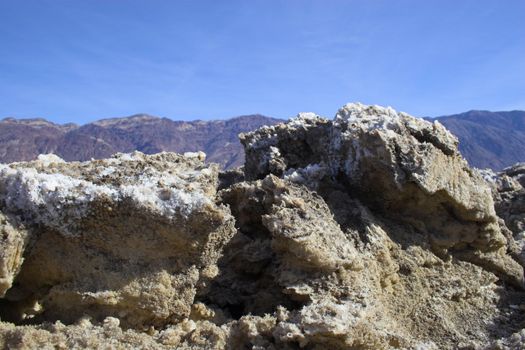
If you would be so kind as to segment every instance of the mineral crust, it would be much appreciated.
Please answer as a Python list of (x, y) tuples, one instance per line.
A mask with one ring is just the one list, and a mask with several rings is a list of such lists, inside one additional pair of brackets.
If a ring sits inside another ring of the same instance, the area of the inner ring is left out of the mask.
[(110, 159), (71, 164), (51, 155), (41, 156), (38, 161), (0, 166), (0, 343), (8, 348), (278, 349), (523, 349), (525, 319), (523, 203), (523, 168), (519, 165), (498, 174), (471, 169), (458, 151), (458, 140), (438, 122), (431, 123), (384, 107), (349, 104), (341, 108), (332, 121), (308, 112), (282, 124), (239, 135), (246, 154), (245, 166), (219, 175), (217, 166), (203, 164), (204, 154), (119, 154)]
[(218, 205), (214, 201), (218, 172), (217, 167), (206, 165), (196, 157), (187, 157), (166, 153), (150, 156), (136, 153), (118, 155), (110, 159), (80, 163), (66, 163), (55, 157), (43, 156), (35, 162), (2, 165), (0, 171), (0, 199), (3, 225), (2, 252), (0, 256), (1, 292), (4, 299), (2, 319), (15, 322), (23, 322), (29, 318), (40, 320), (58, 320), (69, 323), (86, 316), (101, 321), (106, 317), (117, 317), (123, 327), (146, 328), (180, 321), (189, 315), (194, 296), (199, 289), (206, 289), (208, 281), (217, 274), (217, 262), (223, 247), (235, 231), (233, 218), (226, 206)]

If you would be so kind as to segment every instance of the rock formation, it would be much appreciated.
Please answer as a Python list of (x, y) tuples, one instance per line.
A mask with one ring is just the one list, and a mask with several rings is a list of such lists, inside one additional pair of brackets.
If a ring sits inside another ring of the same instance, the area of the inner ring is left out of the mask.
[[(430, 123), (390, 109), (352, 104), (340, 109), (332, 122), (311, 114), (303, 114), (289, 124), (281, 124), (242, 136), (241, 140), (246, 147), (247, 161), (245, 165), (248, 178), (259, 178), (269, 173), (308, 182), (312, 174), (333, 179), (370, 207), (386, 216), (409, 223), (425, 234), (435, 253), (440, 254), (451, 253), (505, 274), (520, 285), (524, 282), (522, 268), (504, 254), (505, 240), (498, 226), (490, 189), (478, 173), (470, 169), (457, 150), (457, 139), (438, 122)], [(326, 185), (327, 181), (317, 181)]]
[(525, 170), (525, 163), (519, 163), (511, 167), (506, 168), (500, 173), (496, 174), (490, 170), (483, 170), (484, 176), (492, 188), (496, 212), (502, 222), (500, 223), (509, 240), (509, 250), (519, 262), (525, 265)]
[(0, 169), (1, 248), (0, 261), (0, 343), (10, 348), (59, 348), (302, 349), (522, 349), (525, 338), (522, 246), (523, 228), (523, 190), (519, 166), (498, 175), (471, 169), (458, 151), (458, 141), (442, 125), (421, 120), (388, 108), (350, 104), (340, 109), (332, 121), (308, 112), (288, 122), (240, 135), (246, 153), (245, 167), (220, 174), (216, 166), (203, 164), (204, 154), (120, 154), (106, 160), (67, 163), (54, 156), (42, 156), (35, 162), (7, 164)]
[(111, 159), (82, 163), (65, 163), (54, 157), (41, 157), (37, 162), (17, 163), (1, 168), (0, 193), (3, 214), (5, 247), (2, 259), (1, 294), (5, 299), (2, 318), (17, 322), (30, 318), (73, 322), (87, 315), (99, 321), (109, 316), (118, 317), (124, 327), (160, 326), (182, 320), (190, 314), (190, 306), (197, 291), (206, 287), (207, 282), (217, 274), (216, 263), (222, 248), (234, 233), (233, 219), (226, 207), (213, 203), (217, 184), (217, 167), (204, 165), (197, 157), (191, 158), (170, 154), (147, 156), (140, 154), (122, 155)]

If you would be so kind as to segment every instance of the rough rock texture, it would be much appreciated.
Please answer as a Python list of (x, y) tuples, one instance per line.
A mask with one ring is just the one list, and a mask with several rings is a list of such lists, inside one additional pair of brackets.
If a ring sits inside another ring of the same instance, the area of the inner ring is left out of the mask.
[(495, 182), (497, 191), (495, 196), (496, 206), (496, 210), (499, 216), (504, 219), (509, 229), (511, 229), (515, 235), (525, 231), (525, 163), (519, 163), (514, 166), (505, 169), (500, 173)]
[[(513, 221), (501, 214), (506, 198), (497, 191), (500, 177), (470, 169), (457, 150), (457, 140), (438, 123), (429, 123), (386, 108), (356, 104), (343, 106), (332, 121), (308, 113), (288, 122), (240, 136), (246, 152), (245, 167), (217, 175), (217, 167), (202, 164), (203, 154), (120, 155), (107, 160), (68, 164), (50, 155), (31, 163), (15, 163), (0, 169), (0, 193), (4, 252), (0, 257), (0, 285), (5, 295), (0, 304), (0, 343), (10, 348), (294, 349), (523, 349), (525, 297), (523, 290), (523, 261), (519, 253), (519, 234), (508, 229)], [(505, 174), (516, 187), (515, 170)]]
[(498, 215), (504, 222), (503, 227), (507, 231), (508, 243), (508, 249), (516, 258), (521, 264), (525, 266), (525, 173), (525, 163), (519, 163), (511, 167), (505, 169), (501, 172), (497, 174), (489, 170), (481, 171), (492, 188), (496, 211)]
[(16, 163), (0, 168), (0, 202), (4, 223), (3, 252), (0, 257), (2, 292), (5, 297), (1, 318), (19, 322), (31, 317), (46, 320), (59, 320), (70, 323), (86, 315), (101, 320), (108, 316), (118, 317), (124, 327), (146, 327), (175, 322), (189, 315), (193, 298), (197, 290), (206, 287), (206, 282), (217, 273), (216, 262), (223, 246), (234, 233), (233, 220), (227, 208), (214, 204), (214, 197), (217, 184), (217, 167), (204, 165), (198, 154), (185, 157), (167, 153), (150, 156), (138, 153), (130, 155), (123, 154), (107, 160), (82, 163), (65, 163), (56, 157), (45, 156), (31, 163)]
[[(499, 311), (494, 303), (499, 297), (494, 275), (474, 265), (458, 261), (444, 261), (428, 250), (429, 246), (418, 246), (413, 243), (423, 239), (422, 235), (376, 218), (358, 201), (335, 189), (325, 191), (327, 202), (319, 195), (303, 186), (269, 175), (265, 179), (249, 183), (240, 183), (223, 192), (224, 201), (231, 204), (240, 232), (226, 249), (224, 261), (220, 263), (223, 274), (219, 275), (206, 301), (241, 314), (263, 315), (277, 308), (275, 324), (271, 337), (267, 337), (262, 347), (291, 348), (298, 345), (312, 348), (359, 349), (402, 348), (422, 346), (431, 338), (434, 343), (451, 347), (456, 343), (488, 340), (487, 323), (499, 316)], [(347, 212), (340, 212), (334, 217), (329, 210), (345, 202)], [(472, 321), (468, 324), (464, 323), (465, 318)], [(285, 306), (286, 310), (279, 309), (279, 305)], [(388, 227), (391, 236), (384, 231)]]
[(4, 214), (0, 213), (0, 219), (1, 241), (0, 246), (3, 248), (0, 251), (0, 297), (4, 297), (6, 292), (12, 285), (14, 277), (19, 273), (23, 260), (23, 254), (27, 241), (27, 231), (23, 228), (15, 229), (8, 221)]
[(430, 123), (387, 108), (350, 104), (340, 109), (332, 122), (312, 114), (302, 114), (290, 123), (264, 128), (253, 133), (242, 135), (241, 140), (246, 148), (246, 176), (255, 180), (269, 173), (302, 180), (323, 176), (335, 178), (358, 198), (384, 215), (410, 224), (425, 234), (434, 251), (438, 254), (445, 255), (450, 252), (466, 260), (475, 262), (501, 274), (520, 285), (523, 281), (523, 270), (505, 253), (506, 241), (499, 228), (490, 189), (479, 174), (471, 169), (458, 152), (457, 139), (438, 122)]

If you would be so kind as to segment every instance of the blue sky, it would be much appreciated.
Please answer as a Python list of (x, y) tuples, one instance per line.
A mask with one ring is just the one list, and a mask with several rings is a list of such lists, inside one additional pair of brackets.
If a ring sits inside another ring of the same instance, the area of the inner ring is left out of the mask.
[(106, 0), (0, 0), (0, 117), (43, 117), (54, 121), (83, 123), (106, 117), (124, 116), (142, 112), (174, 119), (214, 119), (257, 113), (278, 117), (290, 117), (302, 111), (312, 111), (331, 118), (342, 104), (353, 101), (391, 106), (418, 116), (435, 116), (475, 109), (502, 110), (525, 109), (525, 0), (378, 0), (349, 1), (244, 0), (240, 1)]

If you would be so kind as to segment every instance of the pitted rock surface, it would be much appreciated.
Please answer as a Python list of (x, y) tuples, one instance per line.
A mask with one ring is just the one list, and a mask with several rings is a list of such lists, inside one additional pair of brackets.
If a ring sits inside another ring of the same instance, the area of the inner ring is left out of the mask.
[(234, 233), (233, 218), (226, 207), (214, 204), (218, 170), (215, 166), (208, 166), (196, 157), (186, 157), (168, 153), (149, 156), (137, 153), (130, 155), (123, 154), (106, 160), (78, 163), (67, 163), (51, 157), (41, 157), (39, 161), (1, 166), (0, 197), (3, 215), (5, 238), (3, 244), (4, 251), (1, 262), (7, 269), (2, 269), (3, 291), (6, 301), (4, 317), (14, 321), (22, 321), (28, 312), (37, 318), (73, 322), (86, 315), (101, 320), (110, 316), (119, 318), (125, 327), (157, 326), (180, 320), (189, 315), (192, 302), (197, 290), (206, 287), (206, 281), (217, 273), (216, 262), (224, 245)]
[(498, 175), (471, 169), (458, 151), (458, 140), (437, 122), (430, 123), (387, 108), (350, 103), (339, 110), (332, 121), (307, 112), (288, 122), (240, 135), (246, 154), (245, 166), (219, 175), (217, 166), (203, 164), (204, 154), (120, 154), (106, 160), (67, 163), (49, 154), (34, 162), (9, 164), (0, 166), (0, 298), (0, 344), (10, 348), (276, 349), (523, 349), (525, 314), (521, 221), (522, 169), (519, 165)]

